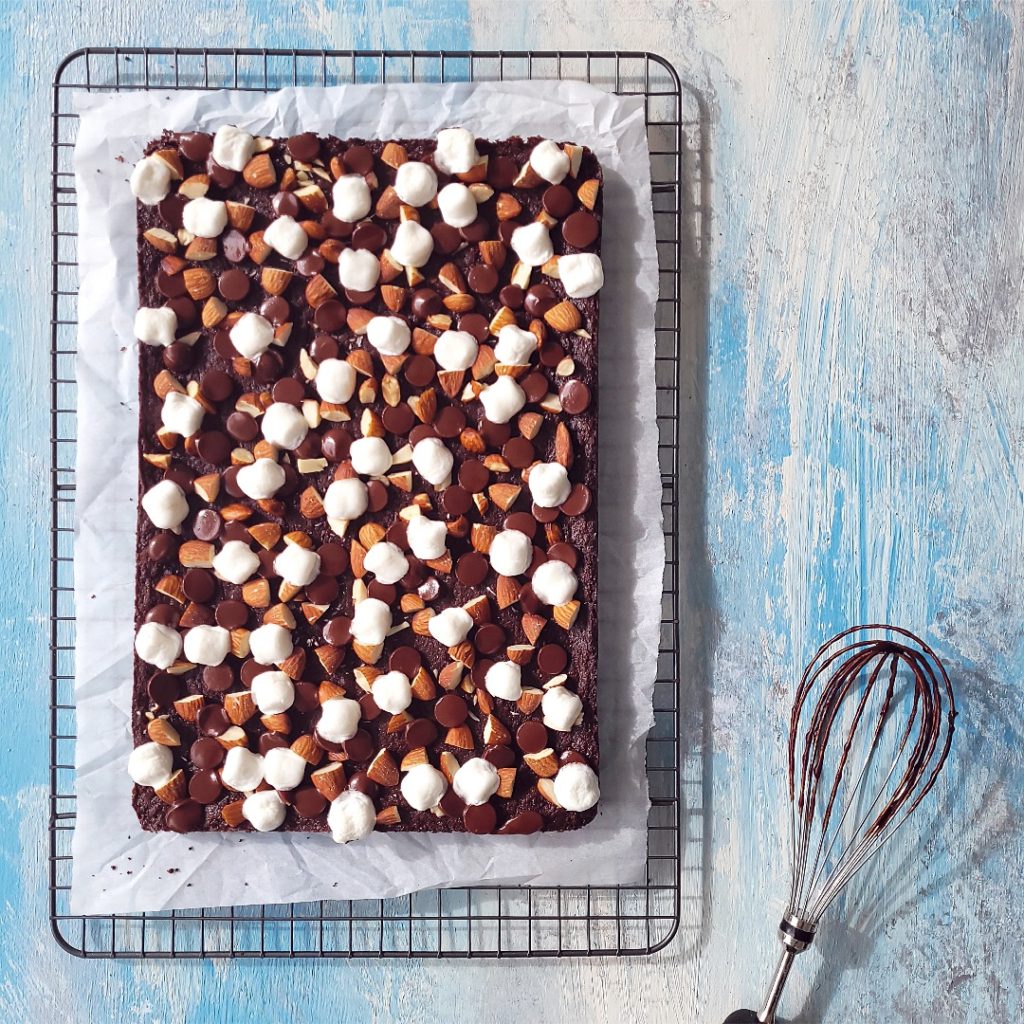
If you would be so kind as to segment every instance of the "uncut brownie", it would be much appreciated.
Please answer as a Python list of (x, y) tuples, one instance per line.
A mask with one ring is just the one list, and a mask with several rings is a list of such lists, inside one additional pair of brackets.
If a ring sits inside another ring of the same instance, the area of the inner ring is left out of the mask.
[(138, 212), (139, 469), (132, 775), (134, 808), (146, 830), (327, 830), (341, 843), (378, 830), (517, 834), (578, 828), (594, 818), (597, 800), (597, 361), (602, 175), (588, 148), (540, 139), (479, 140), (463, 128), (445, 129), (434, 139), (379, 141), (301, 135), (274, 141), (225, 125), (214, 134), (168, 132), (149, 144), (130, 177)]

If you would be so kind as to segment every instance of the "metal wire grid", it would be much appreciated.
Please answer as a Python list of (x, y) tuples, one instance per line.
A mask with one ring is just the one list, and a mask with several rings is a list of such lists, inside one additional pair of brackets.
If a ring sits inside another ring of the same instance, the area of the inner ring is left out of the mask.
[[(55, 75), (52, 119), (52, 253), (51, 440), (52, 460), (50, 918), (57, 943), (78, 956), (108, 958), (289, 957), (502, 957), (648, 954), (668, 945), (679, 927), (681, 862), (678, 535), (680, 284), (685, 261), (702, 256), (701, 196), (702, 120), (696, 96), (684, 91), (673, 68), (659, 56), (635, 52), (402, 52), (96, 48), (76, 51), (62, 62)], [(654, 725), (646, 743), (651, 797), (646, 882), (634, 886), (548, 888), (492, 886), (427, 891), (385, 900), (335, 901), (86, 917), (69, 913), (71, 833), (75, 824), (73, 522), (75, 445), (76, 217), (72, 154), (78, 124), (69, 99), (75, 90), (232, 89), (265, 92), (292, 85), (333, 85), (358, 82), (525, 79), (582, 79), (619, 94), (645, 95), (660, 268), (660, 294), (657, 310), (657, 414), (667, 556)]]

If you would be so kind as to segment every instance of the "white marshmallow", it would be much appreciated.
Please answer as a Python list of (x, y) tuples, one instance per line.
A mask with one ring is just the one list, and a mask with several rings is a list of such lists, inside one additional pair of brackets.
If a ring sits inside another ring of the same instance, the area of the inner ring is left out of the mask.
[(375, 598), (365, 598), (355, 606), (350, 629), (352, 635), (358, 642), (370, 645), (382, 643), (392, 625), (392, 614), (389, 605)]
[(534, 171), (543, 179), (553, 184), (558, 184), (562, 182), (570, 170), (570, 159), (563, 149), (551, 140), (543, 140), (535, 146), (531, 152), (529, 162)]
[(541, 706), (544, 725), (556, 731), (567, 732), (571, 730), (582, 714), (583, 706), (579, 697), (564, 686), (557, 686), (545, 691), (542, 701)]
[(534, 504), (544, 508), (556, 508), (567, 500), (571, 491), (571, 486), (566, 469), (560, 463), (538, 463), (530, 468), (529, 479), (529, 488)]
[(363, 176), (356, 174), (348, 174), (340, 177), (333, 185), (332, 194), (334, 215), (343, 221), (350, 223), (358, 221), (369, 213), (371, 206), (371, 196), (369, 188)]
[(531, 357), (537, 349), (537, 339), (535, 335), (512, 324), (507, 324), (500, 329), (497, 342), (494, 348), (494, 354), (497, 362), (508, 365), (528, 365)]
[(394, 715), (404, 711), (412, 704), (412, 692), (409, 678), (404, 673), (397, 671), (391, 671), (378, 676), (372, 683), (371, 691), (374, 701), (381, 710)]
[(531, 579), (532, 587), (537, 598), (548, 605), (561, 605), (571, 600), (578, 586), (577, 578), (568, 565), (560, 560), (550, 560), (539, 566)]
[(375, 316), (367, 323), (367, 339), (374, 348), (383, 355), (400, 355), (408, 348), (411, 340), (411, 333), (408, 324), (403, 320), (394, 316)]
[(416, 161), (408, 161), (398, 167), (394, 188), (402, 202), (414, 207), (421, 207), (432, 201), (437, 194), (438, 183), (436, 173), (428, 164)]
[(401, 791), (405, 800), (414, 810), (421, 811), (429, 810), (437, 805), (447, 789), (447, 781), (441, 772), (429, 764), (417, 764), (406, 773), (401, 782)]
[(207, 238), (217, 238), (226, 226), (228, 221), (226, 204), (222, 201), (209, 199), (205, 197), (198, 197), (187, 202), (182, 211), (182, 219), (184, 228), (195, 236)]
[(481, 392), (480, 397), (487, 419), (496, 424), (506, 423), (522, 409), (526, 403), (525, 393), (511, 375), (499, 375), (495, 382)]
[(497, 533), (493, 539), (489, 551), (490, 563), (495, 572), (502, 576), (513, 577), (523, 574), (530, 566), (533, 556), (533, 546), (530, 537), (520, 531), (509, 529)]
[(368, 491), (365, 483), (357, 478), (348, 478), (332, 482), (325, 493), (323, 501), (326, 514), (332, 519), (353, 520), (364, 514), (368, 506)]
[(561, 256), (558, 261), (558, 269), (559, 277), (568, 296), (574, 298), (584, 298), (592, 296), (600, 290), (604, 283), (603, 266), (599, 255), (583, 252)]
[(309, 238), (304, 230), (292, 217), (285, 215), (277, 218), (265, 229), (263, 237), (266, 244), (287, 259), (296, 260), (304, 253), (309, 243)]
[(173, 755), (170, 748), (153, 742), (146, 742), (133, 749), (128, 760), (128, 772), (133, 781), (138, 785), (156, 788), (167, 782), (173, 771)]
[(156, 528), (176, 530), (188, 515), (189, 509), (186, 497), (181, 487), (175, 482), (168, 480), (162, 480), (149, 489), (143, 496), (141, 502), (143, 509)]
[(192, 663), (207, 666), (220, 665), (231, 649), (231, 641), (230, 632), (225, 628), (213, 625), (197, 625), (188, 630), (184, 638), (184, 655), (186, 660)]
[(219, 552), (213, 558), (213, 568), (219, 578), (236, 585), (244, 584), (260, 567), (260, 560), (256, 553), (252, 551), (248, 544), (240, 540), (231, 540), (225, 542)]
[(133, 195), (145, 205), (152, 206), (162, 201), (169, 194), (171, 178), (170, 167), (161, 159), (154, 156), (147, 156), (138, 161), (134, 166), (130, 179), (130, 185)]
[(239, 792), (252, 792), (263, 780), (263, 758), (245, 747), (237, 746), (229, 749), (226, 755), (220, 771), (222, 782), (227, 786)]
[(286, 712), (294, 703), (294, 683), (284, 672), (274, 670), (260, 673), (253, 677), (251, 685), (251, 696), (263, 716)]
[(287, 659), (292, 652), (293, 645), (290, 631), (282, 626), (270, 623), (261, 626), (251, 632), (249, 637), (251, 657), (261, 665), (279, 664)]
[(339, 281), (343, 288), (361, 292), (369, 291), (377, 285), (380, 274), (380, 263), (378, 257), (368, 250), (343, 249), (340, 254), (338, 265)]
[(438, 337), (433, 350), (433, 356), (443, 370), (458, 371), (469, 369), (476, 360), (478, 352), (478, 344), (475, 338), (469, 332), (454, 330), (446, 330)]
[(368, 550), (364, 558), (364, 566), (367, 571), (374, 573), (378, 581), (387, 585), (395, 584), (403, 578), (409, 571), (409, 563), (399, 547), (391, 542), (380, 541)]
[(320, 573), (321, 561), (320, 556), (314, 551), (305, 548), (297, 544), (287, 544), (282, 552), (275, 557), (274, 564), (274, 569), (283, 579), (294, 586), (303, 587), (313, 582)]
[(296, 788), (303, 780), (307, 764), (303, 757), (287, 747), (276, 747), (268, 751), (264, 756), (264, 778), (274, 789), (285, 791)]
[(459, 607), (448, 607), (430, 618), (428, 622), (428, 628), (432, 637), (446, 647), (453, 647), (466, 639), (473, 625), (473, 620), (469, 613)]
[(548, 261), (553, 255), (553, 248), (548, 229), (542, 222), (535, 222), (515, 229), (511, 238), (511, 246), (521, 261), (531, 267), (539, 267)]
[(457, 228), (462, 228), (472, 223), (477, 217), (477, 204), (473, 194), (466, 185), (458, 182), (452, 182), (444, 187), (437, 195), (437, 201), (439, 210), (445, 223)]
[(327, 742), (340, 744), (353, 737), (358, 730), (361, 713), (361, 707), (357, 701), (347, 698), (331, 698), (321, 705), (321, 716), (316, 726), (316, 732)]
[(274, 342), (274, 329), (268, 320), (259, 314), (250, 312), (242, 315), (228, 333), (233, 346), (239, 354), (249, 359), (253, 359), (263, 353)]
[(473, 134), (465, 128), (455, 127), (440, 130), (437, 135), (434, 164), (442, 173), (455, 174), (468, 172), (480, 159)]
[(456, 772), (452, 781), (452, 786), (457, 795), (468, 805), (481, 805), (488, 802), (497, 790), (500, 781), (497, 769), (491, 762), (479, 757), (474, 757), (465, 762)]
[(349, 455), (352, 465), (356, 472), (362, 475), (380, 477), (390, 469), (392, 462), (391, 452), (386, 442), (381, 437), (363, 437), (355, 440), (351, 443)]
[(258, 500), (270, 498), (284, 485), (286, 477), (283, 468), (270, 458), (257, 458), (254, 463), (241, 467), (236, 477), (239, 488), (251, 499)]
[(344, 404), (350, 400), (355, 390), (356, 375), (354, 369), (344, 360), (336, 358), (328, 358), (319, 364), (314, 381), (317, 390), (321, 398), (325, 401), (336, 404)]
[(188, 437), (197, 432), (202, 422), (205, 412), (203, 406), (197, 401), (186, 394), (172, 391), (165, 396), (161, 412), (161, 419), (163, 427), (167, 430), (184, 437)]
[(521, 668), (518, 664), (510, 661), (497, 661), (487, 671), (485, 675), (485, 687), (492, 696), (506, 700), (515, 701), (519, 699), (522, 693)]
[(331, 803), (327, 819), (333, 840), (337, 843), (345, 843), (364, 838), (374, 831), (376, 820), (376, 811), (373, 801), (366, 795), (355, 790), (346, 790)]
[(261, 427), (264, 438), (278, 448), (293, 450), (299, 446), (305, 438), (309, 429), (308, 423), (300, 410), (291, 404), (282, 402), (274, 402), (264, 412), (261, 423)]
[(440, 558), (444, 556), (448, 532), (445, 523), (428, 519), (422, 515), (411, 518), (407, 526), (407, 538), (411, 549), (416, 558), (426, 561)]
[(554, 778), (554, 797), (565, 810), (580, 812), (588, 810), (596, 805), (600, 797), (600, 790), (597, 776), (589, 766), (575, 761), (562, 766)]
[(168, 307), (142, 307), (137, 310), (134, 320), (134, 335), (142, 343), (153, 345), (167, 346), (174, 342), (178, 324), (174, 310)]
[(212, 148), (212, 156), (216, 163), (225, 168), (236, 171), (242, 171), (253, 155), (256, 142), (250, 133), (233, 125), (223, 125), (215, 132)]
[(138, 629), (135, 641), (135, 652), (141, 660), (160, 669), (166, 669), (176, 661), (182, 650), (182, 640), (180, 635), (175, 629), (157, 622), (145, 622)]
[(421, 267), (428, 262), (433, 250), (433, 237), (431, 232), (415, 221), (407, 220), (398, 225), (390, 250), (392, 257), (403, 266), (416, 268)]
[[(264, 790), (253, 793), (245, 798), (242, 805), (242, 816), (259, 832), (269, 832), (275, 830), (283, 823), (286, 813), (286, 806), (275, 790)], [(276, 748), (269, 753), (293, 753), (285, 748)]]
[(435, 486), (441, 486), (449, 479), (454, 461), (452, 454), (439, 438), (425, 438), (416, 443), (413, 449), (413, 463), (416, 469), (424, 479)]

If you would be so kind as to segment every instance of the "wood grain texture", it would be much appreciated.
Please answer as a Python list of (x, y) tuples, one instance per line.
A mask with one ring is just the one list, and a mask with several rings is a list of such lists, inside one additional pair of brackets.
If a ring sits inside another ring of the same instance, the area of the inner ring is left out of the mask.
[[(799, 961), (782, 1009), (791, 1021), (1012, 1022), (1024, 1017), (1019, 948), (1013, 936), (1024, 872), (1021, 822), (1024, 484), (1024, 404), (1021, 400), (1024, 69), (1019, 6), (982, 3), (880, 2), (818, 6), (641, 0), (613, 5), (569, 1), (368, 4), (284, 1), (7, 3), (0, 24), (7, 172), (0, 180), (6, 288), (0, 292), (0, 473), (5, 545), (0, 570), (9, 657), (0, 687), (5, 709), (0, 740), (1, 1009), (18, 1021), (447, 1021), (470, 1012), (479, 1020), (714, 1021), (758, 996), (775, 954), (774, 928), (784, 892), (780, 739), (794, 676), (818, 641), (851, 621), (886, 617), (923, 632), (948, 660), (963, 710), (953, 761), (936, 798), (833, 914), (817, 947)], [(45, 919), (47, 384), (49, 79), (60, 56), (80, 45), (194, 45), (637, 48), (659, 51), (702, 93), (711, 113), (712, 231), (710, 262), (696, 268), (684, 384), (688, 489), (682, 526), (689, 742), (700, 754), (687, 774), (688, 819), (682, 933), (668, 952), (646, 961), (534, 963), (92, 963), (70, 960), (52, 944)]]

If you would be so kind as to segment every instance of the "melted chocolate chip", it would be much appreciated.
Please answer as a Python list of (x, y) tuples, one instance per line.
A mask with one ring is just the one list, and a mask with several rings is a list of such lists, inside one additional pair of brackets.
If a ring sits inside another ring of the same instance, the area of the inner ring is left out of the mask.
[(548, 746), (547, 730), (541, 721), (529, 720), (520, 725), (516, 731), (516, 743), (525, 754), (536, 754)]
[(460, 726), (466, 719), (468, 715), (468, 707), (465, 701), (455, 693), (449, 693), (439, 698), (434, 705), (433, 714), (438, 723), (446, 728), (452, 728)]
[(468, 833), (481, 835), (493, 833), (496, 825), (497, 817), (494, 807), (488, 803), (475, 806), (468, 806), (463, 813), (463, 822)]
[(181, 833), (185, 833), (198, 830), (202, 826), (204, 819), (203, 806), (194, 799), (184, 799), (171, 806), (165, 814), (165, 822), (169, 830)]
[(291, 137), (287, 140), (286, 145), (287, 152), (295, 159), (305, 163), (312, 163), (320, 153), (320, 143), (318, 138), (314, 133), (306, 132)]
[(202, 509), (196, 515), (193, 525), (193, 533), (197, 539), (208, 542), (215, 541), (220, 534), (223, 526), (223, 522), (219, 514), (214, 509)]
[(208, 736), (203, 736), (194, 741), (190, 748), (189, 755), (190, 759), (195, 766), (201, 769), (213, 769), (220, 766), (226, 755), (226, 750), (216, 739)]

